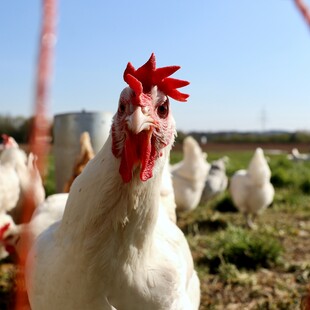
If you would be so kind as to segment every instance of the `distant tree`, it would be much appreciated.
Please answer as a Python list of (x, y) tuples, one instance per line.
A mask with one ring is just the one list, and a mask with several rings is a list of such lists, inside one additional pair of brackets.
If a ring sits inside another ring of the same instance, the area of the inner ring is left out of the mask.
[(22, 116), (13, 117), (9, 115), (0, 115), (0, 134), (4, 133), (9, 135), (13, 137), (19, 143), (26, 143), (28, 140), (29, 135), (30, 131), (30, 126), (31, 120), (30, 118), (26, 118)]

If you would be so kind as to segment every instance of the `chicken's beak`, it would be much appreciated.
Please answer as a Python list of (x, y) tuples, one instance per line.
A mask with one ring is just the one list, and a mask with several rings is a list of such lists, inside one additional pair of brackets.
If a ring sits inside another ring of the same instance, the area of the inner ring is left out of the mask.
[(137, 134), (145, 130), (147, 131), (150, 130), (151, 126), (155, 126), (155, 122), (153, 118), (149, 115), (149, 107), (134, 106), (134, 110), (133, 113), (128, 116), (126, 120), (127, 120), (128, 129), (131, 131), (135, 134)]

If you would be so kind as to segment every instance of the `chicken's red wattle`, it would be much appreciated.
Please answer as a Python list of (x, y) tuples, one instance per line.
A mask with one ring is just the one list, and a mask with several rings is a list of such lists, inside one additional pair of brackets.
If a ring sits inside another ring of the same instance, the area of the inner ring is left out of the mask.
[(119, 171), (121, 175), (124, 182), (127, 183), (131, 181), (132, 177), (133, 170), (136, 165), (140, 165), (140, 177), (141, 181), (145, 181), (152, 177), (153, 168), (155, 163), (156, 158), (158, 157), (158, 153), (153, 143), (152, 130), (147, 131), (143, 131), (138, 134), (128, 133), (124, 146), (121, 158), (120, 168)]

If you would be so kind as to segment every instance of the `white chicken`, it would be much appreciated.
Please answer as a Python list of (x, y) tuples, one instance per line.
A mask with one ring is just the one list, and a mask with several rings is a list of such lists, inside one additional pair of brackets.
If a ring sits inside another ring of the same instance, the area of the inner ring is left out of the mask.
[(228, 157), (223, 157), (212, 162), (211, 165), (205, 184), (201, 197), (200, 204), (205, 204), (212, 199), (218, 195), (226, 190), (228, 183), (228, 178), (226, 174), (226, 166), (228, 159)]
[(204, 186), (206, 178), (210, 168), (210, 164), (206, 160), (206, 153), (203, 153), (197, 141), (193, 137), (189, 136), (184, 139), (183, 146), (183, 151), (184, 155), (183, 160), (171, 167), (172, 178), (175, 197), (175, 201), (177, 206), (177, 211), (189, 211), (194, 209), (198, 206)]
[[(1, 153), (0, 160), (0, 165), (5, 165), (5, 166), (13, 168), (15, 171), (19, 180), (18, 187), (15, 187), (15, 191), (18, 191), (19, 197), (15, 207), (11, 209), (10, 213), (13, 218), (15, 223), (20, 223), (22, 216), (22, 210), (24, 202), (25, 197), (29, 192), (33, 196), (35, 207), (39, 204), (44, 201), (45, 195), (45, 190), (42, 181), (42, 179), (36, 165), (36, 158), (31, 152), (27, 157), (26, 153), (22, 150), (16, 147), (11, 148), (7, 148)], [(7, 182), (13, 182), (12, 176), (7, 175), (9, 176), (5, 176)]]
[(168, 96), (180, 101), (185, 101), (188, 96), (175, 90), (189, 83), (168, 77), (180, 68), (176, 66), (155, 69), (155, 57), (153, 53), (148, 62), (137, 70), (129, 63), (124, 73), (124, 79), (129, 85), (121, 93), (117, 112), (114, 117), (110, 135), (102, 149), (88, 164), (72, 185), (62, 220), (43, 232), (37, 239), (28, 258), (26, 281), (32, 310), (81, 309), (102, 310), (106, 309), (129, 310), (153, 310), (166, 309), (185, 310), (198, 309), (200, 297), (199, 280), (193, 266), (191, 254), (186, 240), (182, 232), (168, 217), (160, 203), (160, 192), (162, 172), (174, 140), (175, 132), (175, 125), (170, 109)]
[[(7, 257), (9, 253), (2, 242), (4, 239), (9, 229), (13, 229), (15, 226), (14, 222), (11, 216), (7, 214), (17, 206), (20, 196), (20, 182), (15, 166), (10, 163), (6, 162), (4, 163), (0, 163), (0, 239), (1, 243), (0, 248), (0, 259)], [(4, 150), (8, 151), (9, 147), (6, 142)], [(25, 159), (25, 157), (22, 158)]]
[(301, 154), (297, 148), (293, 148), (291, 151), (291, 154), (287, 154), (289, 155), (287, 156), (289, 160), (292, 160), (297, 162), (302, 161), (310, 161), (310, 154), (302, 153)]
[(272, 203), (274, 196), (274, 188), (270, 181), (271, 175), (271, 171), (266, 160), (262, 148), (257, 148), (250, 162), (247, 170), (237, 170), (232, 177), (230, 183), (230, 191), (232, 199), (237, 209), (245, 215), (247, 224), (250, 228), (254, 228), (254, 218)]
[(14, 208), (15, 208), (17, 204), (19, 199), (20, 193), (19, 179), (17, 174), (15, 168), (10, 165), (6, 164), (2, 165), (0, 165), (0, 213), (5, 213), (10, 211)]
[[(32, 241), (43, 231), (56, 222), (62, 219), (62, 218), (69, 193), (59, 193), (48, 196), (43, 202), (38, 205), (33, 214), (29, 223), (16, 225), (11, 225), (6, 232), (5, 237), (2, 241), (2, 243), (20, 256), (25, 233)], [(82, 172), (89, 160), (93, 158), (94, 155), (90, 139), (88, 132), (83, 132), (80, 137), (80, 145), (81, 143), (80, 153), (73, 170), (73, 174), (67, 183), (66, 186), (67, 191), (69, 191), (72, 183), (78, 175)]]

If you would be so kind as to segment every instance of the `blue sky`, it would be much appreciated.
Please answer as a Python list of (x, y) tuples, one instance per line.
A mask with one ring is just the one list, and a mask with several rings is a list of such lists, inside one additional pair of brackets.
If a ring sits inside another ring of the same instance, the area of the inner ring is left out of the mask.
[[(59, 2), (57, 36), (53, 74), (48, 110), (50, 115), (67, 112), (77, 112), (83, 109), (90, 111), (116, 111), (120, 91), (125, 87), (122, 75), (129, 60), (136, 68), (146, 62), (152, 52), (156, 55), (158, 66), (177, 65), (182, 67), (174, 76), (192, 83), (182, 90), (191, 96), (187, 103), (172, 101), (172, 108), (178, 129), (185, 131), (194, 130), (262, 130), (262, 113), (266, 115), (265, 129), (310, 130), (310, 32), (300, 13), (296, 10), (293, 0), (253, 0), (215, 1), (208, 0), (108, 1), (97, 0), (87, 1), (66, 0)], [(40, 21), (41, 0), (23, 1), (12, 0), (0, 2), (0, 114), (21, 115), (30, 116), (33, 110), (34, 85)], [(310, 7), (310, 0), (305, 1)]]

